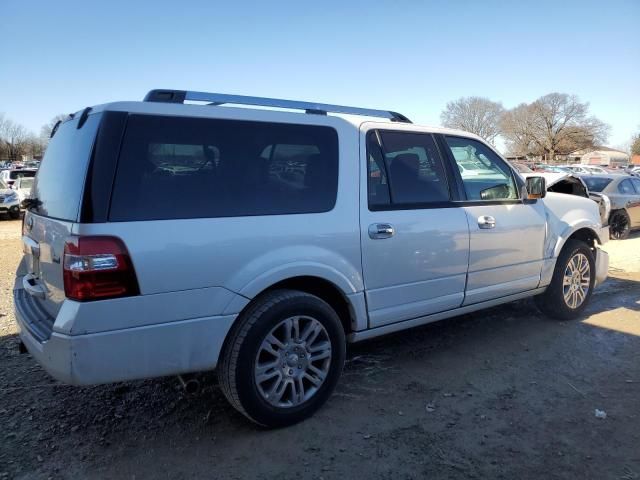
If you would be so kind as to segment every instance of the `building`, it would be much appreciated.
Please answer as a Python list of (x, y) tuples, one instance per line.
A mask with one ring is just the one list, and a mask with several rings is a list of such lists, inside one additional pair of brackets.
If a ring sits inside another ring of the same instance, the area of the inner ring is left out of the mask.
[(594, 165), (614, 167), (619, 167), (629, 165), (630, 158), (628, 154), (622, 151), (602, 146), (597, 146), (589, 149), (576, 151), (567, 156), (570, 163), (579, 163), (587, 165)]

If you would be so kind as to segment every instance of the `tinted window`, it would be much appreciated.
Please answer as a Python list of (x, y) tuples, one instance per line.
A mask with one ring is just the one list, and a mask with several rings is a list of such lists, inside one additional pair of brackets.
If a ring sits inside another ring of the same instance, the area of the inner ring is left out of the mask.
[(495, 200), (518, 199), (518, 193), (511, 169), (503, 160), (488, 147), (479, 141), (467, 138), (446, 136), (446, 141), (455, 160), (462, 178), (466, 195), (468, 200)]
[[(379, 131), (382, 146), (377, 148), (372, 144), (368, 153), (370, 199), (383, 201), (387, 193), (385, 193), (388, 176), (390, 202), (395, 205), (421, 204), (448, 201), (450, 197), (443, 165), (434, 141), (430, 134), (402, 132)], [(375, 192), (370, 188), (375, 185), (375, 175), (379, 175), (379, 183)]]
[(621, 181), (618, 186), (618, 191), (623, 194), (635, 194), (635, 191), (631, 182), (629, 179), (624, 179), (626, 180)]
[(338, 147), (337, 132), (328, 127), (208, 119), (131, 115), (128, 121), (116, 175), (109, 219), (114, 221), (284, 214), (323, 212), (332, 209), (336, 199), (338, 170)]
[(13, 180), (24, 177), (27, 178), (31, 177), (35, 177), (36, 171), (32, 170), (14, 170), (9, 172), (9, 178)]
[(640, 194), (640, 179), (633, 178), (631, 181), (635, 189), (636, 193), (636, 194)]
[(602, 192), (613, 180), (609, 178), (597, 177), (584, 176), (586, 177), (581, 177), (583, 181), (587, 184), (589, 191), (598, 192)]
[(82, 128), (77, 129), (79, 118), (73, 119), (62, 123), (49, 143), (39, 170), (36, 176), (32, 191), (31, 196), (38, 200), (38, 205), (32, 208), (39, 214), (65, 220), (77, 220), (88, 165), (97, 129), (100, 122), (101, 114), (95, 114), (88, 117)]

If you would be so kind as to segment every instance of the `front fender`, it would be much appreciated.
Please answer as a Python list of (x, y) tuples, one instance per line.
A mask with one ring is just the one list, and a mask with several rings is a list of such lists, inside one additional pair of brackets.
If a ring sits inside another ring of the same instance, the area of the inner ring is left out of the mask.
[(591, 231), (598, 241), (598, 243), (603, 243), (601, 239), (601, 233), (602, 227), (600, 222), (596, 223), (585, 219), (583, 219), (571, 224), (567, 224), (562, 232), (559, 233), (553, 246), (552, 255), (553, 258), (557, 258), (568, 239), (576, 232), (583, 229), (587, 229)]
[(585, 228), (591, 230), (597, 238), (599, 243), (604, 243), (607, 239), (602, 237), (602, 227), (598, 204), (591, 199), (560, 193), (549, 192), (544, 200), (547, 223), (547, 237), (545, 245), (545, 258), (557, 258), (567, 240), (577, 231)]

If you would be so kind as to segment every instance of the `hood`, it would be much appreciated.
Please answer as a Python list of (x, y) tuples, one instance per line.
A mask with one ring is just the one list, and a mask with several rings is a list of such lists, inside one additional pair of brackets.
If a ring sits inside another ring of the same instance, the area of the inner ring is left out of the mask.
[(0, 189), (0, 195), (6, 196), (11, 194), (16, 193), (15, 190), (11, 189)]

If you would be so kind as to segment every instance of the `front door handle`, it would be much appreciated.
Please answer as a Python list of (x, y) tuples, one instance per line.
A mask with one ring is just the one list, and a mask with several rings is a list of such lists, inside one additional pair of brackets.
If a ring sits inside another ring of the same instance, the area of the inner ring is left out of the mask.
[(479, 228), (484, 229), (491, 229), (495, 228), (496, 224), (496, 221), (494, 217), (490, 216), (481, 216), (479, 217), (478, 218), (478, 224)]
[(376, 224), (371, 224), (369, 227), (368, 232), (371, 239), (384, 239), (392, 237), (394, 234), (394, 229), (392, 225), (385, 223), (378, 223)]

